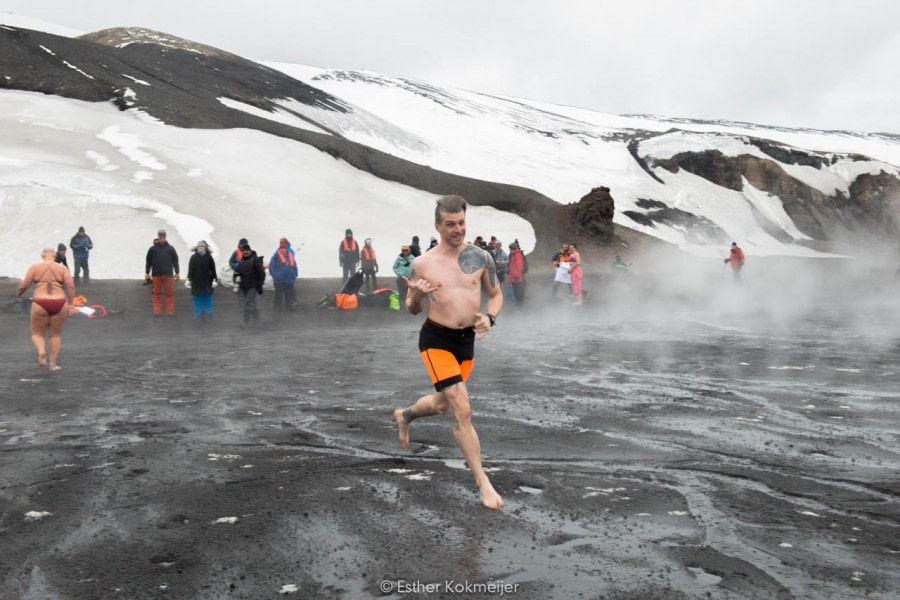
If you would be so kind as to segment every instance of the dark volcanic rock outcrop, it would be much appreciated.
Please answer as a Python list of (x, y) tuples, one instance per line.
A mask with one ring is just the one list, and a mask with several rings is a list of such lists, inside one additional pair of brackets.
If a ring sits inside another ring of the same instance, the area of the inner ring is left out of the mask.
[(722, 229), (709, 219), (677, 208), (671, 207), (660, 201), (645, 199), (640, 199), (635, 203), (647, 213), (630, 210), (623, 211), (623, 213), (637, 223), (649, 227), (654, 227), (658, 224), (664, 224), (684, 231), (687, 238), (699, 245), (717, 245), (727, 243), (729, 238)]
[[(745, 179), (754, 188), (779, 197), (785, 210), (800, 231), (816, 240), (846, 242), (851, 243), (897, 235), (900, 227), (900, 181), (894, 175), (886, 173), (860, 175), (852, 182), (847, 195), (838, 190), (831, 196), (789, 175), (778, 162), (746, 154), (732, 157), (714, 149), (701, 152), (686, 152), (665, 160), (655, 160), (654, 164), (675, 173), (682, 168), (728, 190), (743, 191)], [(795, 149), (788, 151), (769, 144), (763, 144), (768, 154), (778, 156), (793, 163), (820, 169), (831, 163), (826, 158), (816, 155), (806, 155)]]
[(593, 189), (577, 203), (568, 207), (570, 215), (576, 230), (588, 239), (595, 239), (599, 242), (608, 245), (612, 240), (614, 231), (613, 220), (615, 204), (608, 187), (598, 187)]

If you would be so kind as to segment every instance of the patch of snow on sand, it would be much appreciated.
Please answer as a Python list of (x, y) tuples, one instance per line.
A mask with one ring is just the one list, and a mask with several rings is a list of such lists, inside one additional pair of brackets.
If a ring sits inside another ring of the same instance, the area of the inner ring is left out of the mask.
[(52, 515), (52, 513), (45, 511), (30, 511), (24, 514), (26, 521), (32, 521), (39, 520)]

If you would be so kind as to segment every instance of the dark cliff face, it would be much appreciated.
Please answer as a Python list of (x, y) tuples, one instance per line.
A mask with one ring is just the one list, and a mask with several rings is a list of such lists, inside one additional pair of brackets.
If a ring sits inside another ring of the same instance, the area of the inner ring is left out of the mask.
[[(347, 111), (346, 105), (333, 96), (259, 64), (221, 51), (207, 53), (205, 45), (191, 50), (188, 41), (178, 47), (147, 43), (130, 43), (120, 47), (93, 42), (91, 35), (76, 39), (21, 29), (2, 28), (0, 32), (0, 52), (4, 57), (4, 78), (0, 79), (0, 87), (62, 96), (87, 101), (113, 101), (120, 109), (139, 108), (171, 125), (198, 128), (248, 127), (249, 119), (221, 104), (218, 99), (224, 97), (268, 110), (272, 108), (271, 98), (287, 98), (328, 110)], [(122, 42), (121, 37), (98, 36), (101, 40)]]
[(852, 207), (859, 221), (865, 223), (868, 230), (879, 232), (896, 240), (900, 238), (900, 179), (883, 171), (876, 175), (867, 174), (859, 175), (849, 188)]
[[(856, 242), (897, 235), (900, 224), (900, 180), (894, 175), (883, 172), (876, 175), (863, 174), (856, 178), (850, 186), (848, 195), (838, 192), (828, 195), (791, 176), (775, 161), (749, 155), (727, 156), (716, 150), (678, 154), (670, 159), (653, 161), (653, 164), (673, 172), (684, 169), (728, 190), (743, 191), (744, 179), (755, 188), (776, 196), (781, 199), (785, 210), (800, 231), (818, 241)], [(830, 163), (826, 158), (811, 154), (807, 155), (795, 149), (775, 151), (775, 145), (766, 145), (766, 153), (794, 163), (821, 169)]]

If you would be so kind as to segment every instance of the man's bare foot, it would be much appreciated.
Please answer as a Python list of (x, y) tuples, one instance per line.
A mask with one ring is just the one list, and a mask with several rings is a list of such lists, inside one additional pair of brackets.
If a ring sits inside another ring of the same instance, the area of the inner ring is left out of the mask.
[(394, 410), (393, 415), (398, 427), (398, 433), (401, 447), (405, 449), (408, 448), (409, 443), (408, 424), (403, 415), (403, 409), (398, 408)]
[(487, 482), (480, 487), (483, 505), (487, 508), (492, 509), (499, 509), (504, 506), (504, 502), (500, 495), (495, 491), (490, 482)]
[(50, 371), (60, 371), (61, 369), (62, 368), (57, 365), (50, 365), (49, 368)]
[(45, 368), (48, 366), (46, 354), (39, 354), (38, 367), (41, 368)]

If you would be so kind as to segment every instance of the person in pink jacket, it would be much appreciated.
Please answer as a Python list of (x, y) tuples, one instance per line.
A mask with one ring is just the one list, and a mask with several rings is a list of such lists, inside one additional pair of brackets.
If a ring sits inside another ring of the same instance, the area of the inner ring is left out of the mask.
[(583, 293), (582, 288), (583, 272), (580, 254), (575, 243), (571, 243), (569, 259), (570, 267), (569, 271), (572, 285), (573, 301), (575, 305), (581, 305), (583, 302)]

